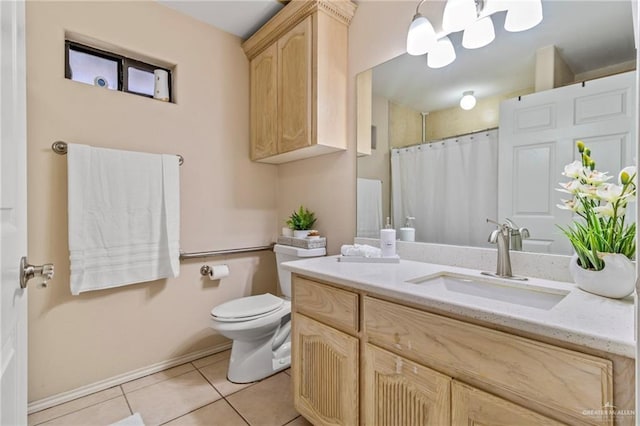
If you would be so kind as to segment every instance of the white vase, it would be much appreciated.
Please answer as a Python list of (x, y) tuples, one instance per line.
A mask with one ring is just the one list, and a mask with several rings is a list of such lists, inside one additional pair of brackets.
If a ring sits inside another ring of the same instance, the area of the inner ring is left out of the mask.
[(627, 257), (621, 254), (605, 253), (602, 258), (605, 264), (605, 268), (599, 271), (588, 270), (581, 267), (578, 263), (578, 256), (574, 254), (570, 263), (570, 272), (574, 281), (581, 289), (594, 294), (606, 297), (619, 299), (627, 296), (633, 292), (635, 288), (635, 266)]
[(307, 237), (310, 230), (294, 230), (293, 232), (293, 236), (296, 238), (305, 238)]

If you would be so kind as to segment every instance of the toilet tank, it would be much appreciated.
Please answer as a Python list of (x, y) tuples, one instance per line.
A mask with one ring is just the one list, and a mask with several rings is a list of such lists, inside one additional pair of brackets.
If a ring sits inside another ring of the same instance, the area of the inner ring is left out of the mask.
[(289, 246), (278, 244), (274, 245), (274, 251), (276, 255), (277, 269), (278, 279), (281, 292), (287, 298), (291, 298), (291, 272), (281, 267), (281, 263), (312, 257), (317, 257), (326, 255), (326, 249), (322, 248), (306, 249)]

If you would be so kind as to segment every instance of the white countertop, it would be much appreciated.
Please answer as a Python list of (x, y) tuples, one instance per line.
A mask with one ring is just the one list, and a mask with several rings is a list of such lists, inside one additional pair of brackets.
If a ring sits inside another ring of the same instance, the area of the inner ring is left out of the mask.
[(290, 271), (355, 289), (364, 290), (377, 294), (474, 319), (515, 329), (635, 359), (634, 320), (634, 308), (632, 296), (622, 300), (608, 299), (582, 291), (573, 284), (534, 278), (524, 282), (512, 282), (508, 280), (489, 280), (509, 286), (533, 286), (551, 293), (566, 294), (564, 298), (558, 297), (559, 302), (537, 307), (528, 306), (509, 300), (501, 301), (468, 291), (453, 291), (445, 286), (432, 283), (413, 284), (407, 281), (442, 273), (460, 274), (486, 281), (486, 277), (477, 270), (405, 260), (395, 264), (339, 262), (336, 256), (314, 258), (284, 263), (284, 267)]

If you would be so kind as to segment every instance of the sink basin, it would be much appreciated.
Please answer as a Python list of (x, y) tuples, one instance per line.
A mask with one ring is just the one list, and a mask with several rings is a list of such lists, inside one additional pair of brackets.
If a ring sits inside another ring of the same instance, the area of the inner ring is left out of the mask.
[(518, 282), (506, 282), (506, 280), (499, 280), (449, 273), (443, 273), (417, 278), (407, 281), (414, 284), (434, 286), (444, 291), (503, 302), (545, 310), (550, 310), (562, 300), (569, 292), (564, 290), (554, 289)]

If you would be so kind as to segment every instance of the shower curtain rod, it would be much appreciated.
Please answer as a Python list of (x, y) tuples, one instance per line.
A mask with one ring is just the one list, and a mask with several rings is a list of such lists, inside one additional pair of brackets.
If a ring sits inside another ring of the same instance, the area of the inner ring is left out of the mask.
[[(67, 153), (67, 143), (63, 141), (55, 141), (52, 145), (51, 147), (54, 152), (60, 155), (66, 155)], [(179, 160), (179, 165), (181, 165), (184, 163), (184, 159), (181, 155), (177, 154), (176, 155)]]
[(499, 127), (494, 127), (468, 132), (444, 138), (437, 139), (416, 144), (399, 147), (391, 148), (391, 150), (396, 149), (401, 149), (414, 147), (418, 146), (427, 145), (434, 143), (440, 142), (449, 139), (453, 139), (474, 134), (479, 133), (495, 130), (499, 129)]

